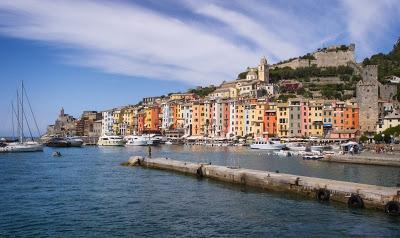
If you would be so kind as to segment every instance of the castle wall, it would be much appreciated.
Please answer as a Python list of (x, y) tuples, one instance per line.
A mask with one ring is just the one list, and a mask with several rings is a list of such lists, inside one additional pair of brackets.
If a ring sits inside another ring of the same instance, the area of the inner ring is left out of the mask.
[(393, 84), (382, 85), (381, 83), (379, 90), (380, 90), (380, 97), (382, 100), (386, 100), (389, 101), (393, 100), (393, 98), (397, 93), (397, 85)]
[(317, 51), (311, 54), (315, 57), (315, 60), (304, 59), (296, 58), (289, 62), (278, 64), (273, 65), (272, 67), (276, 67), (280, 68), (289, 67), (295, 69), (301, 67), (308, 67), (313, 65), (317, 65), (317, 67), (328, 67), (347, 66), (348, 62), (355, 62), (355, 44), (349, 45), (347, 50), (341, 50), (337, 48), (340, 46), (332, 46), (326, 49)]

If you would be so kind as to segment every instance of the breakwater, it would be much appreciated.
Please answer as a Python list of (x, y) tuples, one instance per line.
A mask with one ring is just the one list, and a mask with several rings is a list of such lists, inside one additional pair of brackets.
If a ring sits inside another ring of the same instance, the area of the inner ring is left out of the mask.
[(369, 208), (378, 209), (390, 214), (400, 215), (400, 188), (394, 187), (387, 187), (355, 183), (326, 179), (317, 178), (287, 174), (276, 172), (263, 171), (233, 167), (220, 166), (211, 164), (187, 162), (175, 160), (167, 158), (153, 158), (151, 159), (138, 156), (134, 156), (122, 165), (131, 166), (140, 166), (144, 167), (178, 172), (197, 176), (201, 178), (208, 178), (235, 184), (238, 184), (272, 191), (283, 192), (290, 192), (314, 198), (321, 202), (334, 201), (344, 203), (350, 207), (359, 208)]
[(381, 156), (375, 155), (377, 156), (367, 155), (356, 155), (352, 156), (346, 155), (330, 155), (319, 161), (327, 162), (340, 163), (358, 164), (367, 165), (387, 166), (392, 167), (400, 167), (400, 158), (397, 158)]

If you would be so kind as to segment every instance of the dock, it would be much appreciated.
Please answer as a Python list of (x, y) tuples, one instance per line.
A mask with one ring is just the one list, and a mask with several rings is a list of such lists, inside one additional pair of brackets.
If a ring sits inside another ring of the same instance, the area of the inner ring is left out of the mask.
[(146, 158), (139, 156), (133, 156), (126, 162), (121, 165), (128, 166), (141, 166), (147, 168), (157, 169), (176, 172), (196, 176), (199, 178), (208, 178), (234, 184), (262, 189), (268, 191), (285, 192), (289, 192), (310, 197), (320, 202), (324, 202), (333, 201), (347, 204), (349, 207), (358, 208), (363, 208), (378, 209), (389, 214), (400, 215), (400, 187), (387, 187), (363, 184), (319, 178), (300, 176), (282, 173), (256, 170), (234, 167), (230, 167), (201, 163), (197, 163), (174, 160), (169, 158)]
[(329, 155), (319, 161), (325, 162), (344, 163), (357, 164), (368, 165), (387, 166), (396, 167), (400, 167), (400, 158), (388, 157), (376, 155)]

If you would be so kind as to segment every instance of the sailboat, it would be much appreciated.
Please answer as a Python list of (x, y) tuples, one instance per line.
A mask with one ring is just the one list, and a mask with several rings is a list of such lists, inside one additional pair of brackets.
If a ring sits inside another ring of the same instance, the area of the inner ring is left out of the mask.
[[(34, 141), (31, 129), (24, 110), (24, 94), (28, 102), (29, 107), (37, 129), (39, 134), (40, 134), (39, 128), (38, 128), (35, 117), (32, 110), (26, 91), (24, 87), (23, 80), (21, 86), (21, 90), (20, 94), (17, 90), (17, 110), (15, 110), (13, 102), (11, 105), (12, 111), (13, 135), (14, 133), (14, 118), (16, 118), (17, 124), (17, 130), (19, 138), (18, 141), (5, 144), (5, 146), (0, 147), (0, 152), (32, 152), (43, 151), (43, 146), (41, 143)], [(24, 129), (25, 123), (30, 135), (30, 140), (24, 137)]]

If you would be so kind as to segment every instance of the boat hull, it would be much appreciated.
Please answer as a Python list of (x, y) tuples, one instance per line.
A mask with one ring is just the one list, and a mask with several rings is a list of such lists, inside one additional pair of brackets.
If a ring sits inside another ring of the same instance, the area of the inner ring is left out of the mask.
[(8, 145), (0, 148), (0, 152), (12, 153), (29, 152), (39, 152), (43, 151), (43, 145), (39, 144), (10, 144)]
[(266, 144), (254, 144), (250, 145), (251, 150), (252, 149), (267, 150), (280, 150), (285, 148), (285, 145), (283, 144), (272, 145)]

